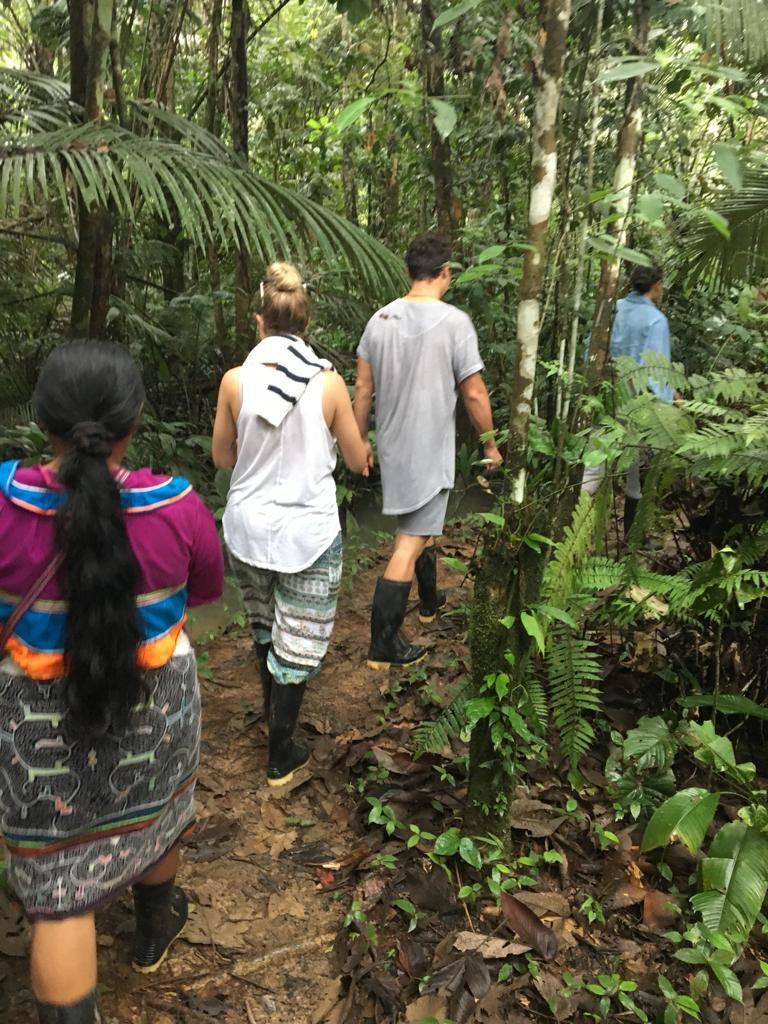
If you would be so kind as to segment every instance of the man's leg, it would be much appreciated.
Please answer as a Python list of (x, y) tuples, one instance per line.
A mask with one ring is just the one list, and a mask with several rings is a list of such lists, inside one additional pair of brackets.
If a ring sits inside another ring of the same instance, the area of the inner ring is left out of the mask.
[(394, 549), (384, 573), (384, 578), (390, 580), (411, 583), (414, 577), (416, 562), (432, 538), (423, 536), (416, 536), (398, 532), (395, 537)]

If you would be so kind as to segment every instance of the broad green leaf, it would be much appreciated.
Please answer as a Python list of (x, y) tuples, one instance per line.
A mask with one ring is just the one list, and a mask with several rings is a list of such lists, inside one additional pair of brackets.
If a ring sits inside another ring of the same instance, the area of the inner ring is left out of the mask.
[(526, 632), (530, 636), (534, 639), (541, 653), (545, 651), (545, 643), (543, 631), (541, 625), (533, 614), (524, 610), (520, 615), (521, 622)]
[(736, 947), (745, 943), (764, 902), (768, 885), (768, 838), (740, 821), (727, 823), (719, 830), (701, 867), (702, 891), (691, 897), (691, 904), (701, 916), (704, 924), (712, 931), (722, 932)]
[(355, 100), (342, 109), (342, 110), (332, 123), (330, 129), (332, 132), (339, 134), (358, 120), (363, 114), (379, 97), (372, 95), (366, 95)]
[(445, 100), (434, 97), (429, 97), (429, 102), (433, 111), (434, 126), (442, 139), (446, 139), (453, 131), (457, 123), (457, 112), (453, 104)]
[(733, 147), (723, 143), (716, 143), (713, 148), (716, 161), (723, 176), (734, 191), (742, 190), (743, 185), (743, 167), (738, 153)]
[(607, 235), (591, 236), (587, 240), (591, 248), (606, 255), (615, 260), (622, 260), (644, 266), (650, 266), (652, 262), (649, 256), (637, 250), (617, 245), (614, 239)]
[(740, 1003), (743, 1001), (743, 994), (741, 985), (734, 971), (725, 965), (714, 962), (710, 962), (710, 967), (720, 983), (728, 998)]
[(654, 62), (633, 57), (628, 57), (612, 62), (599, 73), (598, 80), (603, 83), (621, 81), (640, 76), (657, 69), (658, 65)]
[(461, 273), (457, 278), (455, 283), (458, 285), (466, 284), (495, 274), (504, 269), (499, 264), (491, 263), (484, 263), (469, 268)]
[(434, 846), (434, 852), (440, 856), (453, 856), (459, 851), (460, 837), (458, 829), (451, 829), (437, 837)]
[(466, 563), (459, 559), (447, 556), (442, 558), (442, 561), (445, 566), (453, 571), (466, 575), (469, 573), (469, 568)]
[(484, 513), (477, 513), (484, 521), (500, 527), (504, 527), (504, 517), (495, 513), (486, 512)]
[(707, 958), (702, 950), (695, 948), (690, 948), (686, 947), (674, 952), (674, 957), (682, 962), (693, 965), (707, 964)]
[(684, 200), (687, 191), (686, 186), (673, 176), (665, 173), (656, 173), (654, 179), (657, 187), (661, 189), (678, 200)]
[(709, 793), (705, 790), (697, 788), (683, 789), (664, 802), (654, 813), (646, 828), (642, 842), (642, 851), (647, 852), (665, 845), (676, 836), (693, 853), (697, 852), (716, 811), (720, 797), (720, 793)]
[(441, 12), (435, 19), (433, 25), (433, 30), (438, 29), (457, 20), (472, 10), (478, 7), (484, 0), (461, 0), (461, 2)]
[(717, 770), (725, 773), (741, 782), (750, 782), (756, 773), (755, 765), (751, 762), (737, 763), (733, 746), (729, 739), (716, 733), (713, 722), (706, 721), (702, 723), (689, 722), (685, 741), (694, 749), (694, 755), (701, 763), (712, 766)]
[(478, 255), (476, 261), (478, 264), (482, 264), (498, 258), (505, 251), (505, 245), (497, 244), (488, 247)]
[(462, 860), (479, 870), (482, 864), (480, 853), (472, 839), (468, 837), (462, 837), (459, 844), (459, 854)]
[(473, 726), (479, 721), (487, 717), (493, 709), (495, 705), (495, 701), (493, 697), (479, 697), (468, 700), (465, 709), (468, 725)]
[(548, 604), (537, 604), (536, 609), (548, 617), (562, 622), (573, 629), (577, 629), (577, 622), (571, 615), (564, 610)]
[(644, 193), (638, 196), (636, 205), (637, 211), (642, 217), (652, 224), (662, 221), (664, 213), (664, 201), (663, 197), (656, 193)]
[(624, 743), (624, 757), (633, 759), (637, 771), (658, 770), (671, 766), (677, 750), (677, 743), (666, 722), (660, 717), (644, 717), (639, 720), (636, 727), (627, 733)]
[(698, 707), (717, 707), (717, 713), (745, 715), (768, 720), (768, 708), (762, 706), (744, 696), (737, 694), (721, 694), (717, 696), (710, 694), (701, 694), (677, 699), (678, 703), (687, 708)]

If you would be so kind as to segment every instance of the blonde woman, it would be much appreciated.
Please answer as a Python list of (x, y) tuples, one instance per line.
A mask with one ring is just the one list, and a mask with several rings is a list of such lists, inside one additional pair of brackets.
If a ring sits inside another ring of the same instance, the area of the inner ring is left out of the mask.
[(309, 752), (293, 736), (307, 681), (318, 672), (331, 638), (342, 568), (342, 547), (334, 477), (337, 444), (349, 469), (367, 476), (367, 450), (356, 424), (347, 388), (341, 376), (302, 339), (310, 319), (310, 303), (299, 271), (291, 263), (275, 263), (269, 267), (260, 288), (260, 311), (256, 318), (261, 339), (241, 366), (228, 370), (221, 383), (213, 436), (213, 459), (217, 468), (234, 467), (223, 523), (225, 540), (248, 613), (264, 694), (264, 707), (269, 726), (268, 784), (283, 785), (309, 760)]

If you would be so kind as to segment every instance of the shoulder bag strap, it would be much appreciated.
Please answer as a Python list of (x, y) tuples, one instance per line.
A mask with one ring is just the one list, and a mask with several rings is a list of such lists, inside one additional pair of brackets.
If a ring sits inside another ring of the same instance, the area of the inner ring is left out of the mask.
[(59, 551), (43, 572), (32, 585), (13, 610), (0, 631), (0, 656), (4, 651), (7, 643), (21, 618), (27, 613), (48, 584), (54, 577), (62, 565), (64, 558), (63, 554)]

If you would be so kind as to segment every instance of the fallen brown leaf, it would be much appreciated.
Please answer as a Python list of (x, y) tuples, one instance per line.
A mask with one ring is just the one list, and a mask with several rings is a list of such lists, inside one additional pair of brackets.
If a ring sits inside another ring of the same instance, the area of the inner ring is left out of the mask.
[(219, 909), (212, 907), (198, 907), (197, 912), (191, 915), (184, 932), (184, 940), (196, 945), (213, 945), (225, 949), (242, 949), (246, 948), (245, 934), (249, 927), (248, 921), (236, 922), (230, 921)]
[(460, 951), (475, 951), (487, 959), (501, 959), (510, 956), (521, 955), (531, 950), (531, 946), (521, 944), (499, 937), (490, 936), (468, 931), (462, 931), (457, 934), (453, 944), (454, 948)]
[(511, 802), (510, 809), (511, 813), (510, 822), (513, 828), (524, 831), (535, 837), (547, 837), (552, 835), (567, 818), (563, 815), (555, 815), (551, 806), (538, 800), (522, 798)]
[(260, 804), (261, 821), (266, 827), (272, 830), (282, 830), (285, 828), (286, 816), (283, 811), (272, 802), (265, 800)]
[(447, 1002), (443, 997), (436, 995), (428, 995), (417, 999), (406, 1008), (405, 1021), (409, 1024), (421, 1024), (426, 1019), (444, 1020), (447, 1013)]
[(269, 896), (267, 916), (270, 921), (282, 916), (290, 916), (298, 919), (302, 919), (306, 918), (306, 909), (303, 903), (290, 894), (284, 893), (274, 893)]
[(679, 914), (679, 909), (673, 897), (658, 890), (649, 890), (645, 895), (643, 907), (643, 921), (644, 925), (655, 932), (662, 933), (670, 930), (675, 923)]
[(562, 894), (554, 892), (542, 892), (525, 890), (516, 893), (515, 898), (527, 906), (540, 917), (551, 915), (565, 918), (571, 916), (572, 911), (569, 902)]
[(618, 883), (608, 895), (604, 898), (604, 905), (610, 909), (623, 909), (641, 902), (644, 900), (647, 894), (645, 887), (630, 879), (624, 879)]
[(503, 892), (501, 897), (503, 914), (509, 927), (526, 943), (539, 952), (546, 960), (550, 960), (556, 955), (558, 947), (557, 939), (552, 929), (543, 924), (541, 920), (524, 904), (507, 892)]

